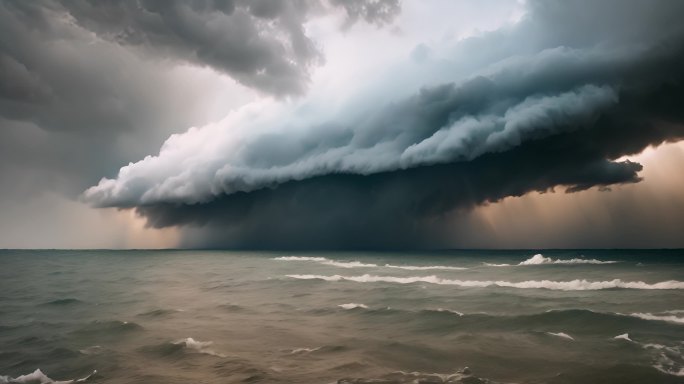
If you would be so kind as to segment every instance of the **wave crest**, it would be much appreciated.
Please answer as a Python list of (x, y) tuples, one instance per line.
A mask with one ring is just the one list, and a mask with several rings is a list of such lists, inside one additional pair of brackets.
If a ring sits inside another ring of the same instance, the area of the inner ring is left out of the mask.
[(388, 268), (408, 270), (464, 270), (469, 269), (464, 267), (446, 266), (437, 265), (433, 266), (394, 265), (390, 264), (385, 264), (384, 266), (373, 263), (365, 263), (358, 261), (343, 261), (333, 260), (323, 257), (290, 256), (279, 257), (273, 258), (273, 260), (282, 261), (303, 261), (314, 262), (325, 265), (343, 268), (378, 268), (383, 267)]
[(190, 337), (184, 339), (178, 340), (172, 343), (176, 345), (182, 345), (186, 348), (196, 352), (215, 356), (220, 357), (225, 357), (225, 355), (218, 353), (213, 350), (209, 348), (214, 343), (211, 341), (202, 341), (196, 340)]
[(549, 257), (546, 257), (541, 254), (536, 254), (533, 256), (517, 264), (504, 264), (484, 263), (485, 265), (493, 267), (523, 266), (539, 265), (552, 264), (563, 264), (567, 265), (578, 264), (613, 264), (618, 262), (616, 261), (605, 261), (594, 259), (575, 258), (569, 259), (553, 259)]
[(519, 282), (500, 281), (458, 280), (441, 278), (434, 275), (428, 276), (397, 277), (372, 275), (367, 274), (356, 276), (296, 274), (286, 276), (294, 279), (313, 280), (321, 280), (333, 282), (340, 281), (349, 281), (365, 283), (383, 282), (403, 284), (418, 283), (425, 283), (441, 285), (449, 285), (478, 288), (497, 287), (528, 289), (543, 289), (572, 291), (579, 290), (595, 290), (621, 288), (626, 289), (664, 290), (677, 289), (684, 289), (684, 282), (672, 280), (649, 284), (641, 281), (624, 281), (617, 279), (606, 281), (590, 281), (583, 279), (578, 279), (567, 281), (537, 280), (531, 280)]
[(84, 382), (88, 380), (97, 373), (96, 369), (92, 374), (80, 379), (76, 379), (61, 381), (56, 381), (50, 378), (46, 375), (39, 369), (36, 369), (35, 371), (29, 374), (23, 375), (13, 378), (9, 376), (4, 376), (0, 375), (0, 384), (18, 383), (29, 384), (70, 384), (75, 383)]

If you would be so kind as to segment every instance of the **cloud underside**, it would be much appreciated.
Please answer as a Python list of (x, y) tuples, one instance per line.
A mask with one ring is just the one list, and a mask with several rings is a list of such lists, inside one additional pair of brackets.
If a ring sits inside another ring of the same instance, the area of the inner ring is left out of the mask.
[[(488, 34), (464, 42), (460, 51), (484, 62), (472, 76), (440, 86), (425, 87), (415, 95), (389, 104), (380, 102), (363, 113), (355, 112), (324, 124), (312, 123), (301, 127), (264, 130), (244, 118), (229, 121), (246, 125), (196, 129), (169, 139), (158, 155), (122, 168), (116, 179), (105, 179), (85, 192), (84, 198), (95, 206), (134, 209), (154, 227), (183, 226), (208, 227), (216, 234), (207, 245), (239, 247), (364, 248), (429, 246), (431, 240), (444, 226), (449, 215), (510, 196), (560, 188), (570, 192), (638, 182), (641, 164), (616, 160), (625, 155), (638, 153), (648, 146), (684, 139), (683, 30), (670, 14), (684, 7), (678, 2), (660, 1), (658, 10), (640, 18), (644, 4), (636, 1), (628, 3), (618, 26), (604, 28), (601, 14), (610, 14), (610, 1), (596, 5), (596, 12), (583, 19), (575, 17), (592, 11), (575, 4), (532, 2), (529, 16), (514, 28)], [(265, 119), (266, 126), (292, 126), (286, 115)], [(588, 24), (567, 27), (588, 19)]]
[(451, 163), (369, 175), (330, 174), (299, 181), (290, 181), (274, 187), (220, 196), (206, 203), (191, 204), (163, 203), (139, 206), (135, 208), (154, 227), (185, 225), (220, 227), (225, 229), (224, 237), (214, 238), (210, 246), (324, 248), (427, 247), (434, 231), (447, 213), (512, 196), (520, 196), (531, 191), (545, 191), (564, 185), (570, 193), (593, 187), (638, 182), (641, 165), (630, 161), (616, 162), (605, 159), (636, 152), (646, 146), (684, 137), (684, 127), (664, 122), (654, 129), (651, 121), (624, 121), (606, 116), (596, 122), (604, 128), (566, 133), (527, 142), (508, 151), (484, 155), (472, 161)]

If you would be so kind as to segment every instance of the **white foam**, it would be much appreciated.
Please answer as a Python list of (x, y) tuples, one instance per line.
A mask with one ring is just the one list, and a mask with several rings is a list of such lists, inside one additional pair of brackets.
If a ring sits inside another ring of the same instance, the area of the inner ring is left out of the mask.
[(390, 268), (400, 269), (407, 270), (464, 270), (469, 269), (464, 267), (444, 266), (422, 266), (400, 265), (395, 265), (385, 264), (385, 267)]
[(326, 260), (321, 262), (321, 264), (327, 265), (344, 268), (374, 268), (379, 266), (376, 264), (368, 263), (364, 263), (357, 261), (352, 261), (346, 262), (340, 261)]
[(617, 261), (603, 261), (595, 259), (585, 259), (581, 258), (565, 259), (553, 259), (549, 257), (546, 257), (541, 254), (536, 254), (530, 258), (515, 265), (511, 264), (503, 264), (483, 263), (487, 266), (496, 267), (521, 266), (543, 265), (546, 264), (610, 264), (617, 263)]
[(354, 303), (346, 303), (348, 304), (344, 304), (338, 305), (338, 306), (344, 309), (349, 310), (358, 308), (367, 309), (368, 307), (368, 306), (364, 304)]
[[(682, 367), (682, 355), (680, 350), (676, 348), (668, 347), (657, 344), (645, 344), (643, 348), (653, 348), (659, 351), (653, 366), (660, 371), (667, 374), (677, 376), (684, 376), (684, 367)], [(673, 359), (679, 360), (677, 362)]]
[(684, 360), (684, 356), (679, 346), (669, 346), (653, 343), (641, 343), (635, 342), (645, 349), (652, 350), (655, 354), (653, 367), (662, 372), (670, 375), (679, 376), (684, 376), (684, 367), (682, 367)]
[(558, 337), (563, 338), (574, 341), (574, 338), (566, 333), (562, 332), (555, 333), (551, 332), (546, 332), (547, 334)]
[(185, 348), (193, 350), (200, 353), (211, 355), (219, 357), (225, 357), (225, 355), (219, 353), (209, 348), (213, 343), (212, 341), (200, 341), (196, 340), (191, 337), (186, 338), (178, 340), (173, 342), (173, 344), (184, 344)]
[(316, 261), (316, 262), (328, 260), (326, 258), (322, 257), (310, 257), (290, 256), (284, 256), (282, 257), (277, 257), (272, 260), (285, 261)]
[(636, 317), (647, 320), (651, 320), (662, 321), (679, 324), (684, 324), (684, 317), (680, 317), (672, 315), (660, 315), (648, 313), (632, 313), (627, 316)]
[(91, 378), (98, 371), (93, 371), (92, 375), (79, 379), (70, 380), (62, 381), (56, 381), (50, 378), (46, 375), (39, 369), (37, 369), (31, 373), (26, 375), (22, 375), (15, 378), (12, 378), (8, 376), (0, 376), (0, 384), (16, 383), (33, 384), (69, 384), (73, 383), (84, 382)]
[(684, 289), (684, 282), (671, 280), (651, 284), (640, 281), (624, 281), (617, 279), (606, 281), (590, 281), (582, 279), (577, 279), (569, 281), (533, 280), (518, 282), (501, 281), (457, 280), (440, 278), (434, 275), (428, 276), (397, 277), (372, 275), (366, 274), (358, 276), (326, 275), (300, 274), (286, 275), (291, 278), (308, 280), (315, 279), (334, 282), (339, 281), (349, 281), (365, 283), (382, 282), (405, 284), (415, 283), (419, 282), (442, 285), (451, 285), (465, 287), (478, 287), (482, 288), (496, 286), (500, 287), (526, 289), (543, 289), (572, 291), (579, 290), (596, 290), (617, 288), (632, 289), (657, 290)]
[(323, 347), (316, 347), (314, 348), (296, 348), (290, 351), (292, 352), (289, 353), (293, 354), (297, 354), (308, 353), (316, 351), (321, 349)]
[[(277, 257), (272, 260), (281, 261), (303, 261), (314, 262), (325, 265), (343, 268), (375, 268), (384, 267), (377, 264), (371, 263), (365, 263), (358, 261), (345, 261), (333, 260), (323, 257), (311, 257), (289, 256), (285, 256), (283, 257)], [(464, 267), (444, 266), (439, 265), (433, 266), (394, 265), (385, 263), (384, 268), (390, 268), (408, 270), (462, 270), (469, 269)]]
[(453, 310), (441, 308), (438, 308), (433, 310), (433, 311), (440, 312), (445, 312), (454, 314), (460, 316), (464, 316), (464, 313)]
[(627, 340), (625, 341), (633, 342), (633, 340), (629, 338), (629, 334), (627, 333), (626, 333), (613, 337), (613, 339), (620, 340)]

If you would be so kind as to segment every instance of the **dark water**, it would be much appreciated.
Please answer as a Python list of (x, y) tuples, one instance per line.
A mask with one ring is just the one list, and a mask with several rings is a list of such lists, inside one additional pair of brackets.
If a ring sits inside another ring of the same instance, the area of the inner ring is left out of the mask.
[(0, 383), (14, 382), (33, 383), (82, 379), (94, 383), (651, 383), (684, 383), (684, 251), (462, 251), (431, 253), (268, 253), (187, 251), (0, 251)]

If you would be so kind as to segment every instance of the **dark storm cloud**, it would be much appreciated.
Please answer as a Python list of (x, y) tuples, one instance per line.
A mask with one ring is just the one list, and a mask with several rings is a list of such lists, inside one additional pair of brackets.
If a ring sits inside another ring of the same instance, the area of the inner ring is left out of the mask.
[[(520, 24), (463, 42), (456, 52), (472, 55), (472, 63), (487, 63), (467, 80), (424, 89), (411, 98), (388, 105), (376, 105), (360, 118), (268, 134), (215, 131), (208, 141), (199, 130), (169, 139), (159, 155), (121, 169), (117, 179), (104, 180), (84, 193), (86, 199), (98, 207), (135, 208), (154, 227), (182, 225), (210, 227), (204, 245), (250, 247), (410, 247), (429, 246), (449, 213), (512, 196), (561, 187), (570, 192), (639, 181), (640, 164), (615, 159), (641, 151), (645, 147), (684, 138), (684, 36), (678, 16), (684, 13), (684, 3), (678, 1), (560, 2), (530, 2), (530, 12)], [(222, 134), (241, 143), (236, 147), (221, 147)], [(204, 144), (212, 143), (212, 150), (195, 151)]]
[[(312, 39), (306, 35), (303, 24), (313, 12), (323, 12), (328, 3), (311, 0), (299, 1), (257, 0), (253, 1), (225, 0), (161, 1), (157, 0), (99, 1), (78, 0), (60, 2), (78, 24), (102, 37), (126, 46), (138, 47), (159, 56), (173, 58), (211, 67), (227, 74), (244, 85), (275, 95), (301, 94), (305, 91), (309, 77), (310, 67), (323, 58)], [(350, 25), (361, 19), (373, 23), (386, 23), (391, 21), (399, 11), (398, 1), (394, 0), (365, 0), (329, 3), (346, 10)]]
[[(109, 174), (123, 163), (143, 156), (172, 133), (205, 121), (197, 119), (196, 93), (174, 69), (179, 64), (201, 65), (225, 73), (246, 86), (277, 95), (301, 93), (307, 87), (309, 67), (322, 57), (312, 40), (304, 32), (302, 24), (310, 18), (326, 12), (344, 12), (341, 8), (317, 1), (68, 1), (18, 1), (2, 0), (0, 4), (0, 142), (4, 150), (0, 154), (0, 179), (5, 189), (20, 183), (9, 174), (52, 173), (45, 181), (52, 189), (54, 183), (48, 181), (62, 178), (72, 196), (104, 174)], [(365, 21), (376, 22), (370, 15)]]

